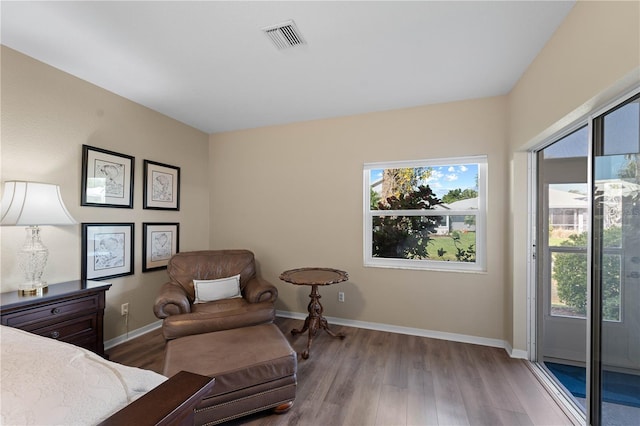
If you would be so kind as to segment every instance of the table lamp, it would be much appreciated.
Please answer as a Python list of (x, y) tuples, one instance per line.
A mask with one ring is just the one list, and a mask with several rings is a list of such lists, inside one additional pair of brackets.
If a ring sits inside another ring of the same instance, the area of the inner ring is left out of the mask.
[(0, 226), (26, 226), (27, 233), (24, 246), (17, 255), (19, 265), (25, 275), (25, 282), (20, 284), (18, 290), (21, 295), (36, 294), (46, 289), (47, 283), (42, 281), (42, 274), (48, 258), (48, 250), (43, 244), (40, 237), (39, 225), (72, 225), (77, 223), (67, 210), (61, 197), (59, 185), (20, 181), (7, 181), (4, 185), (4, 189), (1, 201), (1, 215)]

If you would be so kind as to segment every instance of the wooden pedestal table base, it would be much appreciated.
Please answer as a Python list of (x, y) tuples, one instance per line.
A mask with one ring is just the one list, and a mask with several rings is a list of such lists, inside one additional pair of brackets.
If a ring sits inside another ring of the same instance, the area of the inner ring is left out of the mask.
[(291, 331), (292, 335), (301, 334), (308, 330), (308, 341), (306, 350), (302, 354), (303, 359), (308, 359), (312, 342), (318, 331), (321, 329), (327, 332), (330, 336), (344, 339), (345, 335), (341, 333), (335, 333), (330, 330), (327, 321), (323, 315), (323, 308), (320, 302), (321, 297), (318, 290), (318, 286), (330, 285), (342, 282), (348, 280), (348, 274), (344, 271), (328, 268), (301, 268), (283, 272), (280, 276), (281, 280), (297, 285), (308, 285), (313, 287), (309, 296), (311, 300), (308, 306), (308, 315), (301, 330), (295, 329)]

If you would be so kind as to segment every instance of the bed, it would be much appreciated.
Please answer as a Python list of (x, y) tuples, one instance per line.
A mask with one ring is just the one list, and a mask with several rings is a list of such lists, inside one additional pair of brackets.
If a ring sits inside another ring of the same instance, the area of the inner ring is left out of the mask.
[(57, 425), (134, 424), (138, 425), (155, 424), (188, 424), (192, 422), (193, 408), (212, 388), (214, 379), (186, 372), (181, 372), (170, 378), (151, 371), (122, 365), (104, 359), (94, 353), (82, 348), (6, 326), (0, 326), (0, 425)]

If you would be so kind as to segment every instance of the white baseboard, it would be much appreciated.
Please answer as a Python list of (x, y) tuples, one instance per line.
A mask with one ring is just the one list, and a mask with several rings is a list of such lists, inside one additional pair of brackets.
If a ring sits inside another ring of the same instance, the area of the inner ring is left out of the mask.
[[(511, 358), (529, 359), (526, 351), (520, 350), (514, 350), (508, 342), (498, 339), (492, 339), (466, 335), (414, 328), (362, 321), (345, 319), (334, 317), (326, 317), (327, 321), (332, 324), (381, 331), (446, 340), (464, 343), (476, 344), (485, 346), (503, 348)], [(132, 331), (128, 333), (109, 340), (105, 342), (105, 351), (113, 347), (157, 329), (161, 327), (162, 321), (160, 320)], [(276, 315), (280, 317), (304, 320), (307, 315), (302, 313), (277, 310)]]
[[(527, 359), (527, 355), (525, 351), (517, 350), (513, 350), (507, 341), (496, 339), (492, 339), (466, 335), (414, 328), (377, 323), (345, 319), (333, 317), (325, 317), (330, 324), (340, 325), (366, 329), (396, 333), (424, 337), (446, 340), (464, 343), (476, 344), (485, 346), (502, 348), (513, 358), (522, 358)], [(308, 314), (277, 310), (276, 315), (281, 317), (304, 320)]]
[(162, 320), (159, 320), (152, 323), (132, 331), (128, 332), (128, 333), (109, 340), (104, 342), (105, 350), (111, 349), (113, 347), (157, 329), (161, 327), (162, 323)]
[(529, 360), (527, 351), (525, 351), (517, 349), (513, 349), (513, 348), (509, 343), (505, 341), (505, 349), (512, 359), (513, 358)]

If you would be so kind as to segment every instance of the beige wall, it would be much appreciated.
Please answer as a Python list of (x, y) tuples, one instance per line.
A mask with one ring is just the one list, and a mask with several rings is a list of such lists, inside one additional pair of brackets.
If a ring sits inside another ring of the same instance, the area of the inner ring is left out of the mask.
[(527, 159), (526, 150), (538, 144), (569, 124), (603, 106), (621, 93), (640, 83), (640, 2), (588, 1), (579, 1), (509, 95), (509, 144), (510, 178), (512, 187), (510, 205), (510, 257), (511, 306), (505, 307), (513, 316), (505, 323), (513, 329), (507, 328), (508, 339), (514, 348), (526, 350), (527, 340), (526, 331), (527, 229), (527, 200), (525, 196), (527, 189)]
[(585, 114), (609, 99), (619, 80), (629, 83), (637, 80), (640, 73), (640, 1), (578, 1), (551, 39), (528, 68), (509, 96), (509, 138), (511, 150), (519, 150), (529, 146), (551, 131), (556, 131), (577, 113)]
[[(135, 222), (135, 275), (109, 280), (113, 285), (107, 293), (107, 305), (105, 321), (105, 338), (110, 339), (126, 333), (124, 321), (119, 314), (121, 302), (130, 302), (129, 328), (133, 330), (156, 321), (151, 308), (157, 289), (165, 281), (166, 271), (142, 273), (141, 252), (142, 222), (180, 222), (181, 250), (208, 248), (209, 219), (208, 214), (209, 195), (208, 182), (208, 136), (203, 133), (160, 114), (34, 60), (3, 46), (1, 61), (2, 96), (1, 103), (1, 180), (32, 180), (59, 184), (66, 206), (78, 222)], [(80, 207), (81, 147), (82, 143), (134, 156), (135, 162), (134, 209)], [(42, 237), (50, 252), (44, 278), (51, 283), (78, 279), (80, 275), (81, 243), (81, 228), (80, 224), (69, 227), (42, 227)], [(142, 210), (142, 180), (143, 158), (181, 167), (181, 210), (177, 212)], [(23, 243), (25, 230), (21, 227), (1, 227), (0, 231), (1, 241), (1, 286), (2, 292), (16, 290), (22, 275), (15, 262), (15, 255)]]
[[(300, 312), (306, 311), (306, 290), (289, 287), (276, 278), (283, 269), (305, 265), (328, 265), (349, 270), (352, 279), (346, 285), (322, 289), (328, 314), (343, 318), (504, 339), (518, 351), (527, 350), (527, 301), (528, 161), (525, 151), (638, 82), (640, 70), (640, 2), (587, 2), (579, 1), (506, 99), (479, 100), (215, 135), (210, 138), (212, 205), (211, 247), (245, 246), (255, 250), (266, 277), (277, 284), (281, 293), (278, 309)], [(489, 233), (489, 274), (484, 275), (363, 268), (362, 263), (362, 162), (478, 154), (489, 153), (490, 196)], [(338, 289), (346, 291), (346, 303), (335, 302)]]
[[(504, 322), (506, 215), (507, 196), (506, 143), (506, 98), (493, 98), (377, 113), (212, 135), (210, 139), (211, 201), (211, 248), (248, 248), (255, 252), (262, 274), (280, 289), (277, 309), (305, 313), (307, 308), (309, 289), (297, 287), (279, 281), (278, 276), (283, 270), (305, 266), (323, 266), (344, 269), (350, 274), (350, 282), (320, 289), (326, 315), (349, 319), (498, 339), (503, 339)], [(363, 163), (370, 162), (447, 157), (486, 154), (489, 162), (488, 273), (480, 274), (369, 268), (363, 267)], [(345, 291), (345, 303), (337, 303), (338, 290)]]

